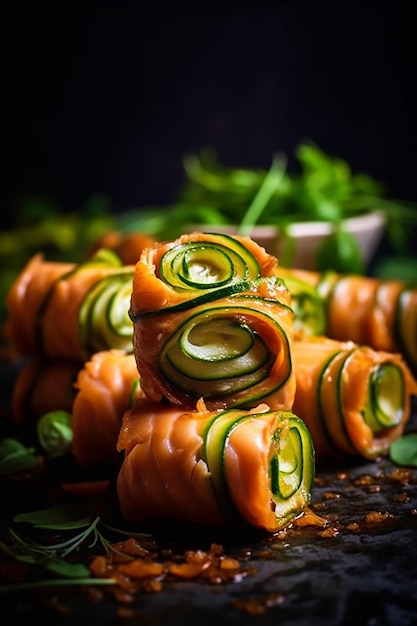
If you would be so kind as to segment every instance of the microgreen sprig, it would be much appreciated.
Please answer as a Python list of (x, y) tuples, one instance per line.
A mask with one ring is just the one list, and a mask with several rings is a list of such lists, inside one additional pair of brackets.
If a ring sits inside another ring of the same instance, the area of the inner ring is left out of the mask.
[(144, 537), (143, 533), (136, 534), (112, 527), (104, 522), (100, 516), (93, 513), (90, 504), (76, 503), (72, 504), (62, 503), (54, 505), (48, 508), (16, 515), (13, 521), (17, 523), (27, 523), (34, 529), (57, 531), (63, 533), (79, 531), (69, 537), (57, 542), (46, 544), (18, 533), (14, 528), (9, 528), (7, 540), (0, 542), (0, 551), (12, 558), (28, 565), (36, 567), (38, 571), (49, 571), (61, 577), (60, 579), (37, 579), (19, 584), (0, 586), (0, 592), (34, 587), (65, 584), (117, 584), (114, 579), (99, 579), (92, 577), (89, 568), (81, 563), (69, 560), (68, 557), (84, 547), (87, 551), (96, 548), (96, 553), (100, 545), (106, 554), (111, 551), (121, 554), (105, 534), (105, 530), (122, 535), (137, 536)]

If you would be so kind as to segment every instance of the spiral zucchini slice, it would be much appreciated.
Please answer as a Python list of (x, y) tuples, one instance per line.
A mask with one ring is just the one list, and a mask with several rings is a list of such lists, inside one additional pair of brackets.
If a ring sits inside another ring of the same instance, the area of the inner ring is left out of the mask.
[(88, 354), (112, 348), (124, 350), (130, 354), (133, 350), (132, 338), (133, 334), (133, 325), (128, 313), (132, 287), (133, 267), (128, 266), (101, 278), (85, 296), (81, 305), (79, 313), (79, 321), (82, 344)]
[(363, 412), (364, 419), (371, 429), (373, 433), (377, 434), (383, 430), (397, 426), (402, 422), (404, 416), (405, 396), (405, 384), (403, 372), (400, 368), (391, 363), (386, 363), (375, 366), (369, 378), (369, 390), (368, 401)]
[[(303, 421), (289, 411), (276, 412), (268, 410), (267, 405), (259, 405), (266, 408), (260, 412), (255, 411), (247, 413), (237, 410), (225, 411), (213, 419), (204, 433), (203, 456), (209, 470), (214, 491), (222, 509), (224, 517), (235, 524), (243, 519), (256, 525), (259, 520), (260, 507), (264, 507), (263, 516), (268, 518), (262, 525), (271, 530), (276, 530), (286, 525), (299, 514), (309, 504), (315, 473), (314, 448), (310, 433)], [(243, 460), (242, 467), (236, 466), (235, 457)], [(265, 451), (266, 432), (270, 440)], [(251, 480), (245, 472), (251, 472)], [(259, 501), (262, 492), (265, 497)]]
[[(159, 353), (158, 367), (165, 377), (174, 385), (197, 399), (203, 395), (205, 399), (235, 397), (235, 404), (252, 404), (269, 395), (285, 383), (291, 374), (292, 368), (289, 338), (277, 319), (267, 312), (262, 312), (262, 299), (250, 300), (251, 307), (244, 298), (237, 298), (235, 303), (230, 303), (226, 305), (214, 304), (209, 308), (203, 307), (192, 312), (174, 331), (166, 340)], [(278, 361), (279, 367), (272, 376), (271, 371)]]
[(215, 241), (191, 241), (173, 247), (165, 252), (160, 261), (158, 270), (159, 278), (176, 290), (189, 290), (214, 289), (238, 282), (252, 280), (260, 276), (260, 267), (258, 262), (251, 252), (240, 242), (227, 235), (217, 235)]

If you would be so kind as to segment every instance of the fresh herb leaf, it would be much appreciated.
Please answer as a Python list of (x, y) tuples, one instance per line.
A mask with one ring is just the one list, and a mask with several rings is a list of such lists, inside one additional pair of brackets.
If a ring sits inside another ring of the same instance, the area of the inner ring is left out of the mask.
[(340, 226), (321, 242), (317, 251), (317, 265), (318, 271), (323, 272), (330, 268), (334, 271), (342, 274), (353, 273), (362, 274), (364, 271), (364, 264), (358, 243), (354, 236), (350, 233), (345, 231)]
[(57, 530), (71, 530), (83, 528), (89, 525), (94, 517), (91, 513), (88, 503), (77, 503), (59, 503), (44, 509), (18, 514), (14, 517), (14, 522), (22, 522), (30, 524), (35, 528), (39, 528)]
[(0, 443), (0, 476), (4, 477), (18, 472), (36, 467), (39, 463), (35, 448), (31, 447), (27, 447), (15, 439), (13, 438), (5, 438)]
[(90, 571), (88, 567), (80, 563), (73, 563), (66, 561), (57, 559), (55, 560), (50, 560), (47, 564), (46, 568), (47, 570), (66, 578), (82, 578), (91, 577)]
[(389, 452), (390, 460), (397, 465), (409, 467), (417, 467), (417, 433), (411, 433), (405, 435), (391, 444)]
[(243, 218), (238, 229), (238, 234), (243, 235), (248, 235), (257, 223), (265, 208), (272, 196), (279, 188), (284, 178), (286, 166), (286, 158), (281, 155), (274, 157), (271, 167), (252, 201)]

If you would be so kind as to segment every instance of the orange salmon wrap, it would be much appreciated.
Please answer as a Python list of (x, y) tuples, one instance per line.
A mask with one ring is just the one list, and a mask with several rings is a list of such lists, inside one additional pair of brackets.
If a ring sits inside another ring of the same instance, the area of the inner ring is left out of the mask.
[(401, 353), (416, 376), (417, 372), (417, 282), (411, 283), (400, 280), (388, 279), (384, 280), (360, 275), (342, 275), (330, 271), (322, 274), (303, 270), (278, 268), (276, 274), (285, 279), (289, 277), (296, 277), (313, 285), (324, 304), (326, 321), (324, 335), (342, 341), (350, 341), (369, 346), (376, 350)]
[(199, 233), (181, 236), (177, 241), (146, 250), (136, 266), (129, 314), (134, 326), (133, 336), (134, 352), (144, 394), (157, 403), (163, 398), (188, 409), (194, 409), (199, 398), (203, 396), (208, 410), (229, 408), (233, 406), (255, 407), (260, 401), (267, 401), (272, 410), (291, 410), (296, 385), (291, 356), (294, 316), (289, 292), (282, 280), (269, 275), (277, 261), (249, 238)]
[(417, 384), (409, 368), (400, 355), (379, 351), (350, 342), (341, 342), (323, 337), (305, 337), (295, 339), (293, 346), (293, 356), (296, 375), (296, 392), (293, 410), (306, 424), (313, 438), (317, 463), (340, 461), (349, 457), (360, 457), (371, 459), (386, 455), (392, 442), (400, 438), (410, 417), (412, 396), (417, 393)]
[(79, 265), (45, 261), (40, 253), (32, 257), (16, 279), (6, 296), (7, 315), (6, 333), (12, 345), (23, 355), (42, 355), (51, 359), (70, 359), (83, 361), (96, 351), (114, 348), (132, 352), (132, 324), (128, 316), (134, 266), (122, 266), (117, 256), (110, 251), (101, 251), (89, 260)]
[(310, 434), (304, 423), (291, 412), (273, 412), (264, 403), (249, 411), (234, 409), (212, 412), (200, 400), (195, 411), (188, 412), (167, 403), (156, 404), (146, 399), (138, 401), (134, 407), (125, 413), (117, 447), (124, 452), (124, 460), (117, 479), (117, 492), (122, 515), (127, 521), (136, 523), (177, 522), (221, 527), (234, 526), (251, 526), (273, 532), (285, 526), (302, 513), (310, 501), (314, 477), (314, 451)]
[(12, 417), (17, 430), (23, 440), (33, 443), (37, 442), (37, 424), (42, 416), (48, 413), (64, 411), (71, 414), (72, 439), (71, 450), (79, 468), (98, 468), (120, 464), (120, 455), (117, 451), (116, 446), (123, 415), (139, 397), (143, 397), (134, 355), (117, 349), (94, 353), (85, 363), (66, 361), (48, 361), (38, 356), (25, 363), (17, 375), (12, 394)]
[(11, 416), (18, 435), (26, 442), (36, 442), (36, 425), (40, 417), (47, 413), (58, 410), (71, 412), (76, 392), (74, 382), (83, 363), (74, 361), (60, 360), (48, 361), (41, 356), (31, 357), (22, 364), (13, 385), (11, 401)]
[(102, 248), (113, 250), (121, 260), (124, 265), (135, 265), (144, 249), (150, 247), (154, 246), (157, 242), (155, 238), (148, 234), (136, 231), (123, 232), (115, 230), (104, 234), (91, 244), (88, 254), (90, 257)]
[(116, 446), (124, 412), (133, 406), (137, 399), (143, 396), (141, 389), (134, 356), (119, 350), (115, 349), (96, 353), (87, 361), (79, 372), (74, 385), (77, 391), (72, 408), (72, 427), (73, 431), (72, 452), (80, 468), (92, 468), (115, 465), (120, 463), (120, 457)]

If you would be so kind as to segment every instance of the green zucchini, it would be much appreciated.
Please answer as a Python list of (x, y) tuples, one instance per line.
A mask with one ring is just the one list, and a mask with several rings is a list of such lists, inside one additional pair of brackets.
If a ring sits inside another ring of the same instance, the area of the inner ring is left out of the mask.
[[(244, 390), (251, 389), (253, 393), (245, 395), (244, 404), (258, 401), (283, 385), (290, 375), (292, 367), (289, 340), (283, 328), (271, 315), (245, 305), (245, 300), (236, 299), (236, 303), (224, 305), (215, 305), (195, 311), (175, 329), (165, 342), (160, 351), (158, 364), (165, 377), (172, 383), (192, 396), (198, 398), (202, 396), (206, 398), (233, 396)], [(273, 378), (267, 380), (277, 355), (272, 352), (267, 340), (262, 335), (264, 328), (268, 328), (268, 338), (274, 333), (280, 337), (280, 349), (284, 351), (283, 359), (287, 364), (280, 379)]]
[(224, 458), (228, 437), (232, 429), (237, 426), (241, 420), (248, 419), (248, 415), (242, 415), (241, 410), (230, 409), (215, 416), (208, 424), (203, 435), (203, 442), (202, 457), (206, 464), (210, 475), (212, 486), (222, 512), (226, 519), (235, 523), (240, 523), (242, 519), (231, 498), (228, 490), (228, 486), (224, 471)]
[(315, 336), (320, 336), (325, 334), (326, 324), (326, 319), (324, 303), (316, 288), (305, 281), (295, 277), (287, 276), (284, 281), (290, 293), (292, 306), (295, 315), (294, 320), (294, 328), (295, 332), (302, 332), (308, 335)]
[(392, 363), (383, 363), (374, 367), (369, 379), (369, 387), (368, 400), (363, 412), (363, 416), (364, 420), (375, 434), (392, 427), (399, 425), (402, 421), (404, 416), (405, 396), (405, 385), (404, 376), (401, 368)]
[(87, 354), (107, 349), (121, 349), (129, 353), (133, 352), (133, 325), (129, 317), (128, 312), (132, 290), (133, 270), (130, 266), (125, 266), (117, 272), (104, 276), (91, 288), (82, 301), (79, 312), (79, 322), (81, 342)]
[(210, 239), (206, 241), (200, 240), (179, 244), (168, 250), (161, 258), (158, 269), (158, 277), (176, 290), (211, 290), (238, 282), (254, 280), (261, 275), (259, 263), (252, 253), (239, 241), (229, 236), (216, 234), (216, 242)]
[[(330, 449), (338, 450), (348, 448), (352, 453), (356, 453), (356, 449), (350, 439), (346, 426), (342, 402), (343, 369), (347, 360), (354, 351), (354, 348), (347, 350), (337, 350), (326, 362), (318, 379), (317, 398), (319, 411), (318, 411), (323, 433), (328, 443)], [(331, 393), (332, 406), (325, 408), (325, 404), (329, 399)]]
[(93, 256), (86, 260), (75, 265), (70, 271), (66, 272), (55, 280), (45, 295), (36, 313), (34, 322), (36, 342), (39, 353), (44, 353), (43, 319), (55, 290), (58, 284), (63, 281), (67, 280), (87, 268), (103, 267), (108, 269), (122, 267), (122, 262), (116, 253), (109, 249), (99, 249)]
[(220, 413), (212, 419), (204, 434), (203, 452), (202, 456), (209, 470), (213, 488), (223, 513), (228, 520), (233, 522), (242, 521), (233, 499), (233, 485), (229, 485), (225, 465), (225, 457), (228, 451), (229, 440), (234, 429), (239, 428), (243, 421), (256, 420), (268, 414), (273, 420), (278, 417), (276, 430), (272, 434), (270, 444), (270, 458), (267, 470), (271, 502), (277, 521), (277, 527), (282, 527), (303, 511), (303, 507), (309, 502), (315, 475), (315, 455), (311, 435), (304, 422), (289, 411), (261, 413), (243, 413), (239, 410), (229, 410)]

